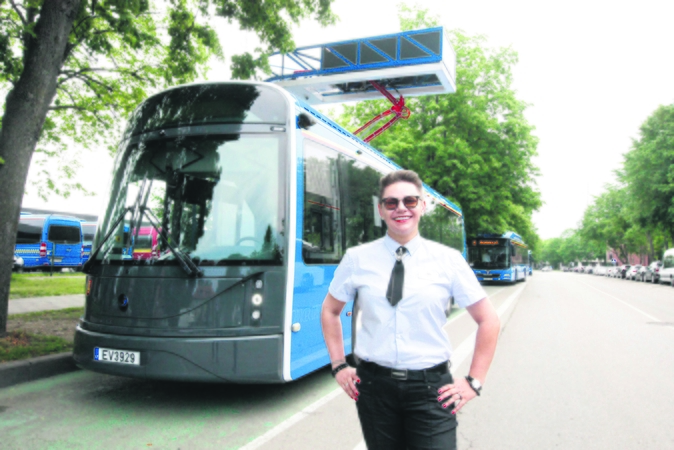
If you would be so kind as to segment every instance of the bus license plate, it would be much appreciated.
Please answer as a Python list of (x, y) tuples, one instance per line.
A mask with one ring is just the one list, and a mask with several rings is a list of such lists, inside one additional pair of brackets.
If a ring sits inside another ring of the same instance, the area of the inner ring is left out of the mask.
[(94, 360), (115, 363), (133, 365), (140, 365), (140, 352), (94, 347)]
[(54, 260), (55, 263), (59, 263), (63, 261), (61, 260), (64, 258), (59, 257), (55, 257)]

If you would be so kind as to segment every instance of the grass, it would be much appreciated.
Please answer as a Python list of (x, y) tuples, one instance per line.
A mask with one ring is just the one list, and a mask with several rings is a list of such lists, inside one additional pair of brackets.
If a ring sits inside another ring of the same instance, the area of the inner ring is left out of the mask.
[(13, 273), (11, 278), (10, 291), (10, 299), (17, 299), (31, 297), (56, 296), (61, 295), (80, 294), (84, 293), (85, 276), (78, 273), (56, 273), (51, 278), (49, 274), (41, 273), (27, 273), (19, 274)]
[(75, 307), (71, 308), (68, 308), (56, 310), (50, 310), (26, 313), (9, 315), (10, 320), (21, 320), (25, 322), (29, 322), (59, 320), (71, 320), (69, 319), (78, 320), (84, 313), (84, 307)]
[(54, 336), (46, 336), (29, 333), (22, 330), (16, 330), (8, 333), (5, 338), (0, 338), (0, 362), (14, 361), (34, 357), (63, 352), (68, 351), (72, 349), (72, 345), (64, 339)]
[(77, 322), (84, 312), (84, 307), (9, 315), (8, 320), (8, 333), (6, 337), (0, 339), (0, 363), (18, 360), (68, 351), (72, 351), (72, 332)]

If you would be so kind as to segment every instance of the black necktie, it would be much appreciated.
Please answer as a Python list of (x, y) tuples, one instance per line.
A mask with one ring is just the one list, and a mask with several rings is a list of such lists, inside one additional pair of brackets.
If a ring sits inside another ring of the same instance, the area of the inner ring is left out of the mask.
[(404, 267), (402, 260), (404, 255), (407, 250), (405, 247), (401, 246), (396, 251), (396, 261), (392, 271), (391, 277), (389, 282), (386, 296), (392, 306), (396, 306), (398, 302), (402, 299), (404, 279)]

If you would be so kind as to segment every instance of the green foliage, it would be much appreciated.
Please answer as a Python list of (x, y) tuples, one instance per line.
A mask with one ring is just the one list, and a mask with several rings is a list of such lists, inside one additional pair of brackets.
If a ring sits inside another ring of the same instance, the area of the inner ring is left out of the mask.
[(587, 241), (579, 230), (569, 229), (564, 232), (561, 237), (549, 239), (542, 241), (536, 259), (541, 262), (548, 263), (557, 269), (560, 264), (565, 265), (597, 260), (604, 261), (606, 253), (606, 243), (598, 244), (593, 242)]
[[(511, 69), (517, 61), (517, 54), (511, 49), (487, 49), (485, 37), (479, 36), (470, 37), (459, 31), (450, 31), (449, 35), (457, 55), (457, 90), (455, 94), (430, 96), (405, 99), (412, 113), (409, 119), (398, 123), (373, 141), (374, 145), (401, 166), (417, 171), (428, 184), (445, 196), (460, 204), (465, 213), (467, 234), (490, 233), (502, 233), (508, 230), (516, 230), (533, 249), (539, 240), (531, 220), (531, 214), (541, 206), (540, 193), (534, 189), (534, 177), (539, 173), (531, 160), (536, 154), (537, 138), (532, 135), (533, 128), (524, 117), (525, 103), (517, 99), (511, 87), (512, 79)], [(392, 105), (386, 101), (371, 101), (345, 107), (339, 122), (352, 131)], [(437, 20), (424, 10), (401, 7), (401, 25), (403, 29), (420, 28), (437, 25)]]
[[(143, 100), (153, 93), (169, 86), (193, 81), (207, 70), (207, 63), (212, 56), (223, 58), (223, 52), (216, 34), (209, 24), (210, 17), (223, 17), (258, 35), (264, 47), (254, 54), (232, 55), (234, 78), (251, 78), (259, 71), (268, 70), (267, 54), (279, 50), (288, 50), (294, 47), (290, 26), (307, 17), (326, 25), (333, 23), (336, 18), (330, 9), (332, 0), (83, 0), (71, 32), (62, 68), (57, 80), (58, 89), (45, 122), (33, 162), (39, 166), (38, 194), (45, 198), (50, 191), (67, 197), (72, 190), (85, 190), (76, 180), (77, 156), (72, 160), (65, 160), (61, 157), (73, 142), (80, 148), (106, 149), (113, 154), (127, 116)], [(11, 2), (0, 1), (0, 92), (9, 91), (23, 73), (24, 59), (44, 0), (16, 0)], [(56, 162), (59, 170), (52, 170)]]
[(628, 187), (628, 196), (631, 202), (630, 212), (634, 217), (634, 221), (643, 228), (657, 233), (657, 229), (663, 231), (674, 241), (674, 105), (659, 107), (640, 127), (640, 139), (633, 142), (631, 151), (625, 154), (623, 169), (618, 173), (619, 177)]
[(62, 338), (54, 336), (43, 336), (30, 333), (21, 330), (17, 330), (8, 333), (4, 338), (0, 338), (0, 362), (14, 361), (34, 357), (69, 351), (72, 349), (72, 344)]
[(664, 248), (668, 248), (668, 237), (674, 243), (674, 105), (659, 107), (640, 127), (640, 139), (633, 142), (632, 148), (625, 156), (623, 168), (617, 172), (618, 178), (623, 183), (619, 186), (608, 185), (606, 189), (586, 210), (578, 233), (586, 245), (596, 248), (607, 247), (612, 248), (620, 260), (627, 261), (629, 253), (648, 254), (651, 260), (661, 259)]

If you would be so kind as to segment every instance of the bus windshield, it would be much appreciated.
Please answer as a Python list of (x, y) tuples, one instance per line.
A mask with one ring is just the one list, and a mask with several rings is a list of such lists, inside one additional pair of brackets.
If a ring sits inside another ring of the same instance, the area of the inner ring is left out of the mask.
[(149, 221), (158, 233), (160, 251), (156, 256), (142, 262), (152, 264), (176, 264), (176, 254), (168, 249), (164, 239), (180, 253), (199, 265), (280, 264), (284, 246), (280, 233), (284, 203), (282, 186), (283, 134), (249, 134), (184, 136), (140, 142), (129, 146), (119, 162), (109, 205), (96, 240), (101, 249), (96, 256), (96, 260), (132, 262), (133, 249), (147, 246), (139, 232)]
[(510, 267), (510, 255), (509, 246), (505, 245), (500, 246), (479, 246), (469, 247), (469, 264), (475, 269), (506, 269)]

